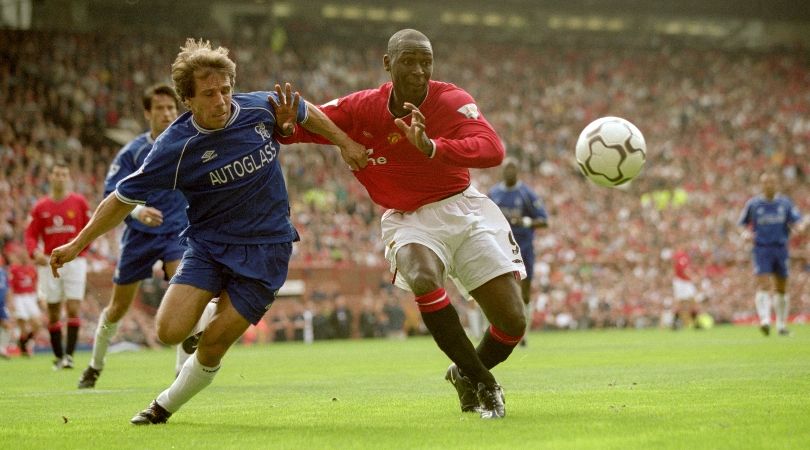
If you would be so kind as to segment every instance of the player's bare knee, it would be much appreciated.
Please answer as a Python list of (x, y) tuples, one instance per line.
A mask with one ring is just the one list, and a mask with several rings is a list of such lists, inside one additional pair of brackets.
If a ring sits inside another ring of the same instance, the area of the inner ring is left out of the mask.
[(526, 317), (523, 308), (506, 308), (499, 311), (488, 318), (495, 327), (507, 334), (511, 336), (521, 336), (524, 334), (526, 327)]
[(511, 315), (499, 325), (499, 323), (495, 326), (505, 333), (511, 336), (521, 336), (524, 334), (526, 327), (526, 320), (525, 315), (521, 314), (517, 315)]
[(158, 339), (163, 343), (167, 345), (175, 345), (181, 343), (188, 335), (189, 331), (185, 331), (169, 324), (165, 324), (158, 321), (156, 329)]
[(427, 294), (434, 291), (440, 287), (440, 283), (435, 278), (434, 274), (423, 273), (419, 273), (410, 280), (409, 284), (415, 296), (419, 296)]

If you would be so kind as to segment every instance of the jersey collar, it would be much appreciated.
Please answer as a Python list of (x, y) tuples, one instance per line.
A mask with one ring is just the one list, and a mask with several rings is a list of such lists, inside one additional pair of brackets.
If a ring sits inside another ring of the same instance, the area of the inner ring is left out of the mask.
[[(388, 97), (386, 104), (386, 110), (388, 111), (392, 118), (396, 119), (397, 118), (390, 109), (390, 105), (393, 94), (394, 89), (393, 82), (391, 82)], [(424, 104), (427, 100), (430, 95), (430, 89), (431, 85), (430, 80), (428, 80), (427, 87), (427, 92), (423, 101), (418, 105), (414, 105), (418, 108), (421, 108), (422, 104)], [(403, 119), (411, 115), (413, 113), (409, 113), (404, 116), (398, 117)]]

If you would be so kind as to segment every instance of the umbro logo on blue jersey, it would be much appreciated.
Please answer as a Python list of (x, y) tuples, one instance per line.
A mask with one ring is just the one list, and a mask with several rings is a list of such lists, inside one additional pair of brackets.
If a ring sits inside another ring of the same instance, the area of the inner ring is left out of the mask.
[(201, 158), (203, 163), (209, 162), (218, 156), (214, 150), (208, 150), (203, 153), (202, 158)]

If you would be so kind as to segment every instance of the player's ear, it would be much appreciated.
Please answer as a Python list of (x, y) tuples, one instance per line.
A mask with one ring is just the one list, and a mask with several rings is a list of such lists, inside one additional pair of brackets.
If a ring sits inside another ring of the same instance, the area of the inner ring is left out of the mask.
[(388, 54), (385, 54), (383, 58), (384, 69), (388, 72), (392, 71), (391, 70), (391, 62), (390, 58)]

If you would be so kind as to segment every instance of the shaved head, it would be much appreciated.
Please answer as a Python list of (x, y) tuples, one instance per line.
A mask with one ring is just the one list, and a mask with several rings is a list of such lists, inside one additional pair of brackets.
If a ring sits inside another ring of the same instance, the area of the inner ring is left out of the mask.
[(389, 103), (390, 110), (397, 117), (403, 117), (410, 114), (410, 110), (404, 107), (405, 102), (418, 106), (427, 97), (428, 87), (433, 70), (433, 50), (429, 39), (422, 33), (413, 29), (402, 29), (391, 36), (388, 42), (387, 52), (383, 57), (383, 65), (386, 71), (390, 73), (393, 86), (393, 89)]
[(387, 54), (392, 56), (397, 54), (401, 48), (401, 43), (409, 41), (426, 42), (430, 47), (430, 40), (422, 33), (414, 29), (402, 29), (393, 34), (388, 41)]

